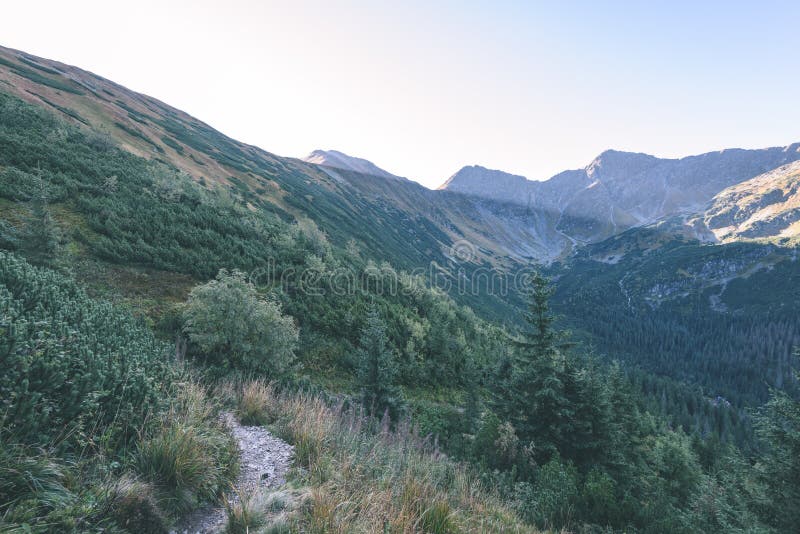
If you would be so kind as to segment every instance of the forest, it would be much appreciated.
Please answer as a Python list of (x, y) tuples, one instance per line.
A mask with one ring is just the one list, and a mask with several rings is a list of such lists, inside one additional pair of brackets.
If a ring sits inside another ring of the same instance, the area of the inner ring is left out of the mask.
[[(220, 498), (237, 471), (236, 451), (217, 416), (225, 408), (244, 414), (245, 401), (254, 394), (258, 405), (250, 414), (296, 444), (300, 466), (294, 483), (311, 489), (311, 501), (288, 518), (283, 531), (323, 531), (334, 523), (367, 530), (368, 499), (354, 501), (351, 486), (361, 483), (409, 514), (409, 523), (387, 524), (387, 530), (440, 532), (565, 530), (579, 532), (792, 532), (800, 520), (800, 405), (795, 397), (792, 355), (798, 332), (793, 310), (705, 319), (683, 300), (640, 311), (608, 298), (619, 275), (578, 258), (572, 267), (556, 266), (535, 276), (524, 305), (502, 323), (488, 319), (355, 241), (340, 243), (309, 220), (295, 222), (266, 209), (253, 209), (239, 190), (201, 184), (164, 162), (135, 157), (101, 133), (81, 128), (0, 92), (0, 351), (4, 372), (0, 377), (0, 530), (15, 532), (165, 532), (181, 514)], [(311, 281), (330, 280), (341, 270), (358, 274), (348, 292), (322, 291), (307, 278), (274, 276), (291, 272), (311, 273)], [(639, 260), (645, 267), (709, 252), (685, 243)], [(768, 354), (765, 367), (755, 367), (745, 356), (752, 351)], [(461, 492), (468, 479), (478, 488), (470, 499)], [(436, 476), (413, 468), (409, 454)], [(316, 416), (325, 417), (331, 426), (313, 428)], [(636, 271), (656, 279), (657, 269)]]

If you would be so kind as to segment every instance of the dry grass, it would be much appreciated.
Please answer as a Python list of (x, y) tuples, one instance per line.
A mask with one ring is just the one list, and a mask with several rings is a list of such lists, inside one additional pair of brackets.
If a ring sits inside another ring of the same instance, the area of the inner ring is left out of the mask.
[(272, 422), (274, 415), (269, 412), (267, 408), (269, 404), (269, 389), (267, 384), (262, 380), (254, 380), (245, 383), (241, 386), (241, 390), (238, 396), (237, 409), (237, 415), (240, 421), (244, 425), (264, 425)]
[(342, 405), (331, 407), (318, 397), (304, 394), (280, 394), (270, 386), (261, 384), (258, 389), (266, 412), (277, 415), (273, 428), (278, 435), (295, 445), (297, 465), (295, 482), (310, 487), (310, 497), (291, 513), (292, 527), (302, 532), (315, 533), (388, 532), (405, 533), (418, 532), (441, 533), (472, 532), (533, 532), (532, 528), (525, 525), (464, 466), (449, 460), (438, 453), (409, 427), (402, 425), (392, 431), (366, 418), (358, 411), (342, 409)]

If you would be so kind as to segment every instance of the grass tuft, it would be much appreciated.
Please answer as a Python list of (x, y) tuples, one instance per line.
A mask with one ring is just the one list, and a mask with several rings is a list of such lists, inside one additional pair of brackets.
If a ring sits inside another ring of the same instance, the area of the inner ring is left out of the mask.
[(123, 476), (112, 486), (110, 494), (111, 512), (116, 524), (130, 532), (139, 532), (153, 534), (166, 533), (168, 521), (159, 507), (154, 489), (151, 485), (128, 476)]
[(254, 380), (246, 383), (241, 387), (241, 391), (238, 397), (237, 415), (242, 425), (259, 426), (268, 424), (272, 422), (268, 408), (268, 404), (271, 397), (271, 393), (270, 386), (266, 384), (263, 380)]
[(237, 468), (236, 461), (238, 449), (221, 422), (216, 407), (209, 401), (203, 388), (195, 384), (186, 384), (180, 392), (174, 405), (150, 434), (144, 437), (139, 444), (135, 462), (138, 473), (155, 487), (163, 504), (170, 512), (181, 513), (193, 508), (203, 502), (216, 500), (235, 478)]
[(226, 534), (248, 534), (265, 525), (268, 506), (263, 495), (259, 490), (251, 494), (247, 495), (238, 492), (236, 499), (225, 499), (224, 503), (227, 519), (225, 530)]

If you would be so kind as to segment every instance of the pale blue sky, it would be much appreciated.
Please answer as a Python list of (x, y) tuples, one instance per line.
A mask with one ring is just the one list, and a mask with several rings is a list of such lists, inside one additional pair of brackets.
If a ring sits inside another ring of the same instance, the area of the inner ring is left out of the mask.
[(424, 2), (340, 2), (172, 1), (32, 1), (4, 4), (0, 44), (80, 66), (187, 111), (233, 137), (281, 155), (302, 156), (316, 148), (336, 149), (371, 160), (388, 170), (435, 187), (464, 164), (479, 164), (542, 180), (563, 169), (582, 167), (606, 148), (647, 152), (669, 158), (729, 147), (764, 147), (800, 141), (800, 2)]

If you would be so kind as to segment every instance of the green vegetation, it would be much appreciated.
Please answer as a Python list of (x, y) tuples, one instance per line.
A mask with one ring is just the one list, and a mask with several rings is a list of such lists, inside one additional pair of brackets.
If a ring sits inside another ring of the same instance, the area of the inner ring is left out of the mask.
[(0, 252), (0, 351), (3, 355), (3, 372), (0, 377), (3, 426), (10, 435), (24, 443), (46, 444), (56, 439), (60, 447), (74, 449), (81, 446), (89, 433), (103, 434), (103, 440), (118, 443), (126, 443), (143, 423), (149, 412), (159, 409), (165, 388), (169, 388), (173, 373), (166, 361), (167, 349), (144, 325), (107, 304), (93, 301), (73, 282), (51, 271), (33, 267), (14, 255)]
[(401, 395), (396, 383), (396, 371), (393, 353), (389, 346), (389, 341), (385, 331), (385, 327), (378, 314), (377, 310), (373, 307), (368, 312), (365, 326), (362, 332), (361, 342), (357, 352), (358, 364), (357, 379), (362, 389), (362, 395), (361, 402), (373, 415), (385, 413), (393, 419), (397, 419), (400, 413)]
[[(594, 345), (598, 351), (623, 361), (641, 390), (650, 401), (649, 409), (666, 415), (675, 425), (705, 436), (717, 434), (723, 442), (732, 441), (747, 449), (756, 446), (746, 410), (766, 402), (771, 386), (797, 396), (797, 383), (792, 375), (792, 351), (800, 341), (798, 272), (794, 248), (782, 249), (771, 244), (741, 243), (722, 246), (704, 246), (695, 242), (672, 240), (651, 251), (636, 244), (665, 241), (656, 229), (634, 229), (601, 244), (593, 245), (567, 263), (550, 270), (559, 280), (553, 300), (554, 309), (565, 316), (564, 324), (574, 330), (577, 338)], [(624, 249), (626, 255), (613, 265), (592, 260)], [(735, 273), (749, 273), (738, 278), (727, 280)]]
[(174, 513), (190, 510), (199, 503), (216, 500), (236, 477), (238, 448), (226, 431), (213, 404), (208, 401), (205, 390), (199, 386), (190, 383), (183, 388), (169, 411), (165, 412), (149, 432), (143, 433), (134, 456), (135, 470), (157, 490), (158, 502)]
[[(235, 450), (219, 425), (217, 407), (206, 398), (201, 387), (180, 380), (184, 373), (170, 361), (169, 347), (156, 339), (141, 321), (105, 302), (94, 301), (72, 281), (48, 269), (34, 267), (13, 254), (0, 252), (0, 346), (4, 371), (0, 377), (2, 408), (0, 435), (0, 531), (95, 531), (158, 524), (164, 527), (174, 514), (213, 498), (236, 474)], [(137, 481), (138, 476), (153, 484)]]
[(763, 439), (767, 446), (767, 452), (758, 466), (759, 472), (767, 489), (766, 507), (770, 524), (782, 531), (789, 531), (800, 524), (800, 402), (792, 399), (783, 392), (776, 391), (770, 400), (756, 415), (756, 425), (759, 437)]
[[(740, 488), (757, 486), (757, 475), (748, 468), (724, 471), (727, 494), (717, 496), (717, 507), (710, 509), (702, 507), (708, 488), (724, 484), (716, 478), (721, 474), (700, 464), (701, 443), (697, 450), (682, 429), (673, 430), (644, 410), (643, 403), (617, 365), (604, 369), (571, 349), (563, 333), (556, 331), (548, 303), (552, 290), (542, 276), (533, 277), (530, 311), (526, 317), (531, 329), (523, 341), (517, 343), (519, 358), (499, 364), (493, 386), (492, 413), (487, 413), (475, 437), (473, 453), (484, 464), (502, 471), (501, 483), (518, 501), (521, 515), (541, 527), (573, 529), (580, 525), (596, 527), (610, 526), (620, 530), (702, 532), (705, 524), (716, 522), (744, 532), (766, 528), (758, 516), (759, 498)], [(712, 452), (715, 461), (737, 456), (735, 450), (718, 448)]]
[(67, 80), (63, 78), (62, 74), (40, 66), (28, 61), (24, 61), (24, 63), (33, 66), (39, 70), (53, 74), (57, 77), (54, 78), (29, 69), (17, 63), (12, 62), (0, 57), (0, 65), (8, 68), (16, 74), (31, 81), (59, 90), (78, 95), (85, 93)]

